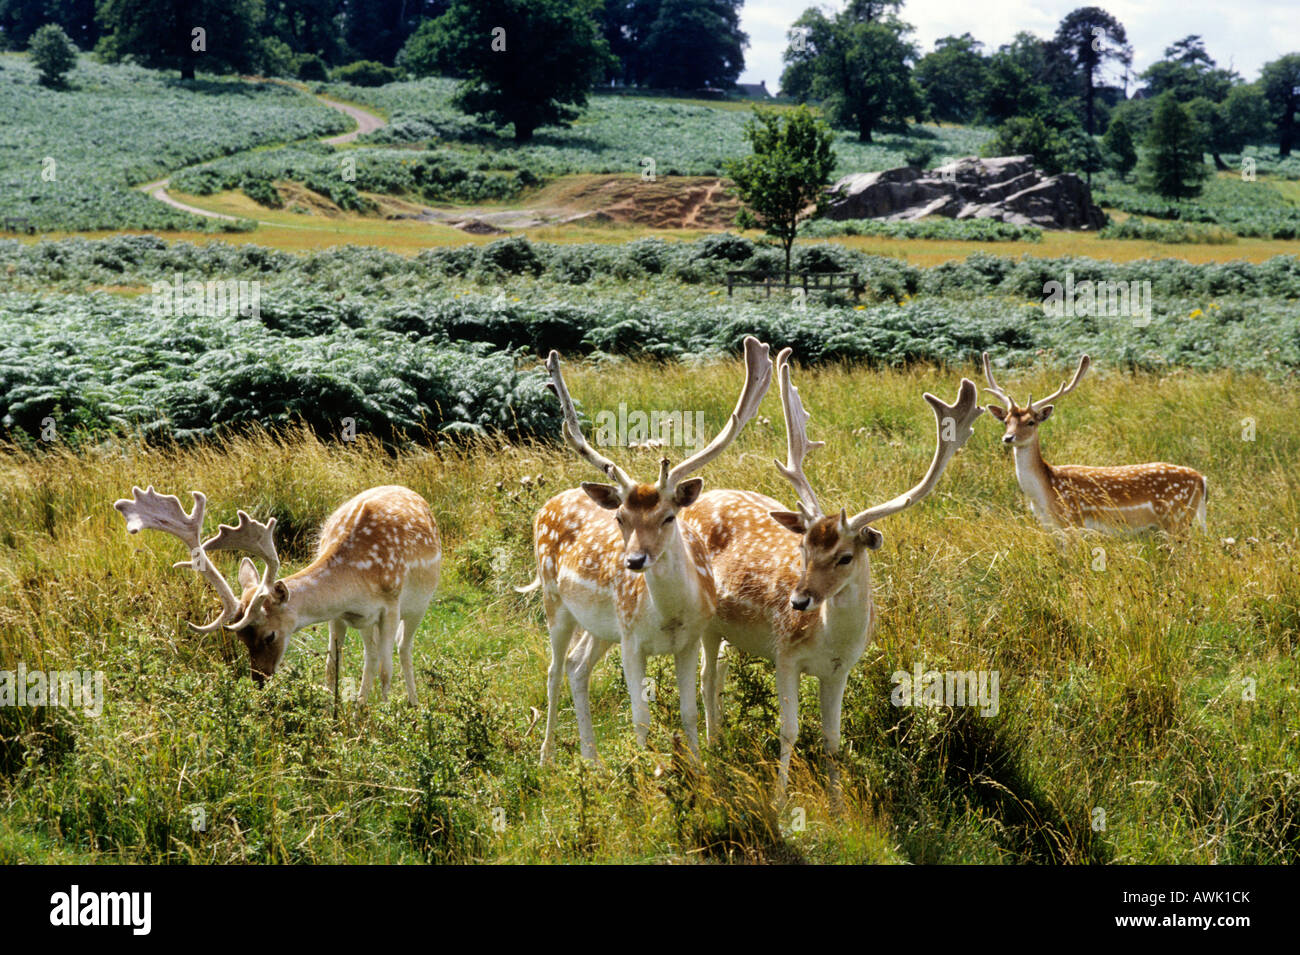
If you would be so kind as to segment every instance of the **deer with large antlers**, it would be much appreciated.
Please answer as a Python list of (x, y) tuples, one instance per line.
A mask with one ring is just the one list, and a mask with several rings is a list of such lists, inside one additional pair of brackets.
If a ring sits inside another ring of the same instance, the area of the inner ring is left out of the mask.
[(771, 382), (772, 366), (768, 346), (749, 336), (745, 341), (745, 382), (732, 415), (711, 443), (673, 468), (663, 458), (656, 483), (639, 483), (587, 443), (561, 372), (558, 353), (551, 351), (546, 364), (563, 410), (563, 437), (577, 454), (612, 480), (612, 484), (584, 483), (549, 500), (535, 516), (534, 536), (538, 575), (522, 593), (541, 588), (551, 645), (547, 684), (547, 720), (540, 758), (545, 764), (553, 754), (561, 678), (566, 669), (577, 718), (581, 752), (588, 760), (598, 759), (588, 697), (591, 669), (611, 646), (619, 644), (636, 736), (644, 747), (649, 729), (646, 657), (670, 653), (674, 657), (683, 731), (692, 750), (698, 752), (696, 677), (701, 636), (718, 599), (703, 540), (677, 516), (700, 497), (703, 481), (690, 476), (725, 450), (756, 412)]
[(777, 500), (753, 492), (715, 491), (704, 494), (686, 518), (706, 541), (718, 592), (718, 608), (704, 637), (703, 691), (709, 740), (721, 727), (718, 651), (723, 640), (743, 652), (774, 661), (780, 722), (780, 790), (785, 791), (798, 724), (798, 691), (800, 676), (807, 673), (819, 679), (823, 740), (832, 759), (839, 750), (842, 701), (848, 675), (869, 644), (876, 622), (868, 552), (879, 548), (884, 538), (871, 524), (913, 506), (933, 491), (948, 463), (968, 439), (980, 414), (975, 383), (963, 378), (956, 403), (949, 406), (930, 393), (923, 394), (937, 416), (937, 448), (924, 478), (906, 493), (851, 516), (844, 510), (826, 515), (804, 472), (805, 456), (824, 443), (809, 440), (806, 427), (810, 418), (791, 379), (788, 348), (778, 355), (777, 367), (787, 434), (787, 462), (776, 466), (797, 492), (797, 512), (786, 511)]
[[(391, 679), (393, 650), (396, 643), (411, 704), (417, 703), (412, 654), (414, 635), (435, 593), (440, 575), (441, 545), (437, 527), (426, 500), (403, 486), (380, 486), (360, 493), (339, 507), (323, 524), (315, 560), (298, 572), (279, 579), (280, 564), (274, 541), (275, 517), (262, 524), (240, 509), (236, 526), (222, 524), (212, 538), (201, 540), (207, 497), (193, 490), (194, 507), (186, 514), (177, 496), (158, 494), (151, 485), (146, 491), (134, 486), (131, 497), (113, 504), (125, 519), (129, 534), (152, 528), (179, 538), (191, 557), (173, 566), (191, 568), (205, 578), (217, 592), (223, 608), (218, 616), (205, 626), (190, 625), (195, 632), (210, 633), (223, 627), (233, 631), (249, 651), (251, 676), (259, 685), (276, 671), (293, 632), (316, 623), (329, 621), (328, 681), (335, 686), (347, 627), (362, 632), (365, 662), (358, 699), (367, 700), (377, 675), (382, 696), (386, 699)], [(208, 555), (218, 551), (239, 551), (261, 557), (266, 564), (260, 576), (249, 556), (241, 560), (237, 577), (243, 593), (238, 599)]]
[(1203, 532), (1206, 528), (1207, 478), (1191, 468), (1161, 462), (1123, 466), (1095, 467), (1072, 465), (1049, 465), (1041, 455), (1039, 426), (1051, 416), (1055, 401), (1073, 391), (1091, 366), (1089, 355), (1082, 355), (1072, 380), (1047, 397), (1035, 401), (1031, 396), (1025, 406), (1018, 406), (995, 381), (986, 351), (981, 358), (989, 391), (1006, 404), (988, 406), (989, 412), (1006, 426), (1002, 442), (1012, 447), (1018, 484), (1042, 524), (1051, 530), (1072, 526), (1105, 531), (1159, 529), (1172, 532), (1187, 529), (1194, 519)]

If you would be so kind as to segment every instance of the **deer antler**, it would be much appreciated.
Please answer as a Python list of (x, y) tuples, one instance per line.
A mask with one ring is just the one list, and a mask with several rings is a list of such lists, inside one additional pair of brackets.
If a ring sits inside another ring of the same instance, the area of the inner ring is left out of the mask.
[(867, 509), (854, 516), (848, 523), (853, 532), (875, 520), (892, 515), (916, 503), (932, 491), (950, 460), (969, 438), (973, 432), (973, 424), (985, 410), (977, 405), (978, 392), (974, 382), (963, 377), (956, 403), (949, 406), (933, 394), (925, 393), (924, 397), (934, 410), (937, 421), (937, 441), (935, 454), (928, 470), (921, 482), (902, 495), (884, 503)]
[(265, 562), (265, 566), (260, 583), (243, 616), (227, 626), (235, 630), (242, 629), (265, 601), (277, 576), (280, 564), (273, 537), (276, 520), (273, 516), (265, 523), (258, 522), (242, 510), (237, 510), (238, 526), (220, 524), (217, 534), (204, 543), (204, 550), (242, 551), (262, 557)]
[(996, 382), (990, 368), (989, 356), (987, 352), (982, 352), (982, 359), (983, 369), (988, 385), (986, 390), (1005, 403), (1009, 412), (1015, 409), (1015, 403), (1011, 398)]
[(739, 399), (725, 427), (707, 446), (682, 462), (661, 477), (659, 487), (670, 494), (688, 474), (699, 469), (716, 457), (734, 440), (746, 424), (754, 417), (771, 383), (773, 365), (769, 355), (769, 346), (752, 336), (746, 336), (744, 343), (746, 375)]
[(120, 499), (113, 504), (126, 520), (128, 533), (134, 534), (143, 529), (159, 530), (178, 538), (186, 546), (191, 560), (174, 563), (174, 567), (189, 567), (208, 580), (217, 592), (222, 604), (222, 613), (211, 622), (202, 626), (188, 624), (194, 632), (208, 633), (218, 629), (238, 611), (238, 603), (228, 583), (207, 557), (206, 550), (200, 539), (206, 505), (206, 497), (199, 491), (192, 491), (194, 505), (189, 515), (185, 514), (178, 496), (157, 494), (152, 485), (145, 491), (133, 485), (131, 499)]
[(1031, 399), (1029, 403), (1030, 409), (1037, 412), (1044, 406), (1066, 395), (1075, 389), (1088, 370), (1091, 362), (1090, 358), (1086, 353), (1081, 356), (1075, 375), (1068, 385), (1064, 381), (1059, 389), (1052, 394), (1035, 402)]
[(622, 491), (626, 492), (635, 486), (635, 482), (620, 468), (609, 459), (601, 455), (590, 446), (583, 435), (576, 411), (561, 372), (559, 353), (552, 349), (545, 364), (551, 376), (553, 387), (560, 401), (564, 418), (562, 429), (565, 439), (578, 454), (617, 483)]
[(823, 441), (809, 441), (806, 428), (811, 416), (804, 410), (797, 388), (792, 385), (789, 358), (792, 348), (785, 348), (777, 356), (777, 365), (787, 437), (787, 462), (784, 466), (778, 461), (774, 461), (779, 471), (796, 489), (799, 511), (806, 523), (823, 514), (817, 498), (803, 470), (803, 463), (807, 452), (825, 446)]

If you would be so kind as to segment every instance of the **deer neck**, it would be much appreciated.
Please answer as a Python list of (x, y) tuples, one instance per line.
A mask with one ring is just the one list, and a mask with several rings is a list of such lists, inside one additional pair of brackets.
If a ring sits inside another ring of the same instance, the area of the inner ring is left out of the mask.
[(657, 559), (645, 572), (646, 589), (651, 600), (656, 606), (667, 609), (696, 601), (700, 587), (699, 572), (689, 552), (683, 537), (683, 529), (680, 523), (671, 540)]
[(337, 619), (350, 609), (355, 609), (357, 603), (352, 597), (351, 588), (341, 587), (342, 579), (323, 563), (314, 564), (286, 578), (285, 583), (288, 587), (299, 629), (318, 623)]
[(846, 585), (823, 603), (820, 611), (822, 631), (830, 643), (856, 642), (871, 625), (874, 612), (869, 561), (864, 560), (862, 570), (853, 576)]
[(1035, 514), (1045, 523), (1052, 523), (1054, 511), (1052, 504), (1051, 482), (1052, 478), (1050, 466), (1045, 462), (1041, 454), (1039, 438), (1036, 433), (1032, 440), (1025, 445), (1012, 448), (1018, 484), (1030, 501)]

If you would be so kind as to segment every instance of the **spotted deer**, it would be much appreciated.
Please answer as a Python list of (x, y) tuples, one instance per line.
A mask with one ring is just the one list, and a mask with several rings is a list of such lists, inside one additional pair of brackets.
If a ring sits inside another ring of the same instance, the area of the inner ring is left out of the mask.
[(1036, 401), (1031, 396), (1025, 407), (1018, 406), (995, 381), (986, 351), (981, 357), (988, 390), (1006, 406), (989, 405), (989, 412), (1006, 426), (1002, 442), (1012, 447), (1017, 480), (1038, 519), (1047, 528), (1080, 527), (1105, 531), (1160, 529), (1171, 532), (1187, 529), (1194, 519), (1203, 532), (1206, 528), (1207, 478), (1193, 469), (1161, 462), (1123, 466), (1094, 467), (1075, 465), (1049, 465), (1041, 455), (1039, 426), (1052, 415), (1055, 401), (1073, 391), (1092, 364), (1087, 353), (1081, 356), (1074, 378), (1047, 397)]
[(772, 366), (768, 346), (749, 336), (744, 343), (746, 375), (740, 397), (724, 429), (704, 448), (671, 469), (668, 459), (661, 460), (658, 480), (653, 484), (639, 483), (587, 443), (561, 372), (558, 353), (552, 350), (546, 363), (563, 411), (563, 436), (572, 449), (612, 480), (613, 484), (584, 483), (549, 500), (535, 516), (534, 537), (538, 576), (521, 593), (541, 588), (552, 650), (547, 679), (547, 719), (540, 757), (543, 765), (552, 758), (562, 671), (566, 670), (576, 713), (582, 755), (592, 761), (598, 759), (590, 711), (589, 684), (592, 668), (611, 646), (619, 644), (637, 740), (645, 746), (649, 727), (646, 658), (669, 653), (674, 657), (683, 731), (692, 750), (698, 752), (696, 677), (701, 636), (716, 607), (717, 595), (704, 543), (691, 527), (676, 518), (701, 495), (702, 478), (687, 476), (706, 465), (728, 447), (756, 412), (771, 382)]
[(808, 415), (791, 380), (788, 348), (778, 355), (777, 368), (787, 434), (787, 463), (776, 467), (796, 490), (798, 511), (788, 511), (776, 500), (754, 492), (719, 490), (704, 494), (686, 518), (705, 541), (718, 592), (718, 608), (704, 636), (703, 694), (710, 742), (721, 727), (719, 649), (723, 640), (742, 652), (774, 661), (780, 723), (779, 790), (785, 791), (798, 724), (798, 691), (800, 676), (806, 673), (819, 679), (823, 740), (831, 758), (839, 750), (842, 700), (849, 672), (868, 646), (876, 624), (868, 553), (880, 547), (884, 537), (870, 524), (912, 506), (931, 493), (953, 455), (965, 444), (980, 413), (975, 383), (963, 378), (956, 403), (949, 406), (930, 393), (923, 394), (937, 416), (937, 448), (925, 477), (906, 493), (849, 517), (844, 509), (827, 516), (803, 471), (805, 456), (824, 443), (808, 440)]
[[(414, 635), (437, 589), (442, 555), (438, 529), (426, 500), (402, 486), (379, 486), (360, 493), (339, 507), (323, 524), (315, 559), (303, 569), (282, 579), (274, 539), (275, 517), (262, 524), (240, 509), (236, 526), (221, 524), (215, 536), (201, 541), (207, 497), (193, 490), (194, 508), (186, 514), (177, 496), (158, 494), (151, 485), (146, 491), (134, 486), (131, 499), (120, 499), (113, 505), (125, 518), (129, 534), (148, 528), (176, 536), (186, 547), (191, 558), (173, 566), (191, 568), (209, 582), (220, 598), (222, 611), (207, 625), (189, 624), (193, 632), (210, 633), (223, 627), (234, 632), (249, 652), (251, 676), (259, 686), (276, 671), (293, 632), (319, 622), (329, 621), (328, 681), (335, 686), (347, 627), (361, 631), (364, 647), (364, 668), (358, 699), (367, 700), (377, 674), (383, 699), (390, 687), (394, 643), (400, 656), (409, 702), (417, 702), (412, 656)], [(243, 594), (238, 598), (208, 555), (217, 551), (240, 551), (263, 558), (264, 568), (260, 576), (249, 556), (241, 560), (237, 576)]]

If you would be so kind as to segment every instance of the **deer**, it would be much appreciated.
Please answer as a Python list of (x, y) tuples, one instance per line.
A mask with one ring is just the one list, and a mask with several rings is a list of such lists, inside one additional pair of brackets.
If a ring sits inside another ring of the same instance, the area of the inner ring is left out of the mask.
[(1030, 396), (1026, 406), (1018, 406), (994, 379), (987, 352), (982, 353), (982, 363), (988, 391), (1006, 405), (989, 404), (989, 413), (1006, 426), (1001, 442), (1012, 448), (1017, 481), (1042, 525), (1050, 531), (1076, 527), (1106, 532), (1158, 529), (1173, 533), (1184, 530), (1194, 521), (1204, 533), (1206, 526), (1207, 477), (1190, 468), (1161, 462), (1122, 466), (1049, 465), (1041, 455), (1039, 426), (1052, 415), (1055, 401), (1074, 391), (1092, 364), (1089, 355), (1082, 354), (1073, 378), (1050, 395), (1036, 401)]
[[(146, 491), (133, 486), (131, 498), (118, 500), (113, 506), (125, 517), (128, 534), (150, 529), (173, 535), (186, 547), (190, 558), (172, 566), (192, 569), (211, 584), (221, 602), (221, 612), (207, 625), (188, 624), (194, 633), (208, 634), (223, 628), (234, 633), (248, 650), (251, 677), (259, 687), (278, 670), (292, 633), (317, 623), (329, 622), (327, 681), (336, 688), (347, 627), (361, 631), (364, 647), (364, 669), (357, 700), (368, 701), (377, 675), (382, 700), (387, 698), (391, 681), (394, 644), (400, 657), (409, 703), (418, 703), (413, 664), (413, 638), (438, 586), (442, 555), (439, 531), (428, 504), (418, 493), (401, 486), (380, 486), (361, 492), (337, 508), (322, 525), (315, 559), (304, 569), (282, 578), (274, 537), (276, 518), (261, 523), (239, 509), (237, 525), (220, 524), (215, 536), (201, 541), (207, 500), (202, 492), (192, 490), (193, 506), (187, 515), (178, 497), (158, 493), (151, 484)], [(219, 551), (235, 551), (260, 557), (265, 563), (260, 575), (249, 556), (241, 558), (237, 579), (243, 593), (238, 598), (209, 555)]]
[(674, 467), (663, 457), (656, 483), (639, 483), (587, 443), (561, 372), (559, 354), (551, 350), (546, 365), (563, 413), (562, 435), (570, 448), (614, 483), (585, 482), (548, 500), (534, 518), (534, 543), (538, 574), (520, 593), (541, 589), (550, 642), (550, 662), (547, 673), (547, 718), (540, 759), (545, 766), (553, 757), (562, 673), (566, 671), (576, 714), (582, 756), (593, 763), (599, 761), (590, 710), (589, 681), (592, 669), (611, 646), (619, 645), (637, 741), (646, 747), (650, 718), (645, 670), (648, 655), (673, 655), (682, 728), (692, 753), (699, 755), (696, 675), (703, 629), (717, 607), (717, 594), (703, 539), (677, 517), (696, 502), (704, 485), (701, 477), (687, 477), (720, 455), (755, 415), (772, 379), (769, 347), (751, 336), (744, 340), (745, 380), (738, 401), (725, 426), (709, 444)]
[(825, 443), (808, 439), (809, 416), (792, 381), (788, 347), (778, 355), (777, 370), (787, 436), (787, 463), (773, 462), (796, 491), (797, 511), (787, 511), (779, 501), (756, 492), (720, 490), (703, 494), (687, 518), (706, 542), (718, 592), (718, 608), (703, 638), (703, 691), (708, 739), (712, 743), (721, 728), (719, 649), (724, 642), (744, 653), (774, 662), (780, 726), (779, 792), (785, 793), (798, 726), (798, 692), (801, 675), (808, 674), (819, 680), (822, 735), (833, 781), (839, 777), (835, 761), (840, 746), (842, 701), (849, 673), (868, 647), (877, 624), (869, 555), (883, 544), (883, 535), (871, 524), (915, 505), (932, 492), (951, 459), (967, 441), (980, 414), (976, 384), (963, 377), (955, 404), (947, 405), (930, 392), (922, 395), (937, 417), (937, 447), (922, 481), (897, 497), (849, 516), (846, 509), (826, 514), (803, 469), (807, 455)]

